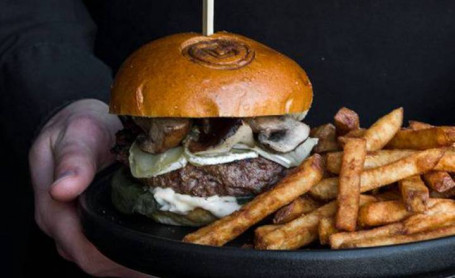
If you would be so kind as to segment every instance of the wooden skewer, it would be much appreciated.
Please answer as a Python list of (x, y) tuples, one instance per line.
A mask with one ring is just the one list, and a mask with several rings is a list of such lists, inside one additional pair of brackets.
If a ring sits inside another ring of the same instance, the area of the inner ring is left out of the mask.
[(214, 32), (214, 0), (203, 0), (203, 35), (205, 36), (209, 36), (213, 34)]

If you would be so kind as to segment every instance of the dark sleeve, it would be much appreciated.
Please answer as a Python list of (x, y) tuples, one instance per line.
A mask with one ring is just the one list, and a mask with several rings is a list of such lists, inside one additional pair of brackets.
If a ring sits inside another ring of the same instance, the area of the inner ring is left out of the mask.
[(32, 140), (37, 127), (57, 108), (77, 99), (88, 98), (107, 99), (111, 82), (111, 73), (109, 68), (93, 55), (93, 46), (96, 29), (81, 0), (5, 0), (0, 3), (0, 127), (7, 144), (22, 154), (27, 150)]

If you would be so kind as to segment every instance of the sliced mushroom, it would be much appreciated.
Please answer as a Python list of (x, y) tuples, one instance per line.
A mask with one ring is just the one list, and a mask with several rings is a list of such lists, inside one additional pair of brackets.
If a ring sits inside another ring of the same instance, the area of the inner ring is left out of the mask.
[(142, 134), (137, 137), (137, 141), (139, 148), (145, 152), (156, 154), (157, 153), (161, 153), (171, 148), (178, 146), (190, 131), (191, 125), (191, 120), (186, 118), (141, 118), (137, 117), (133, 118), (136, 124), (144, 130), (144, 134)]
[(292, 151), (300, 144), (307, 139), (310, 131), (310, 128), (305, 124), (289, 116), (268, 116), (266, 117), (259, 117), (250, 119), (249, 123), (254, 133), (258, 133), (258, 141), (267, 148), (273, 151), (284, 153)]
[(226, 118), (215, 118), (203, 121), (202, 130), (197, 137), (187, 142), (188, 151), (200, 155), (217, 155), (217, 154), (229, 152), (235, 144), (242, 143), (250, 146), (254, 145), (253, 133), (251, 127), (240, 119)]

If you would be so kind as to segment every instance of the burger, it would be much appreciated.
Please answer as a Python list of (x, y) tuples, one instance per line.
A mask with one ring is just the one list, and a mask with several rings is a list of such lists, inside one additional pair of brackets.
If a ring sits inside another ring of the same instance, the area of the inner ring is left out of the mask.
[(128, 214), (138, 213), (164, 224), (191, 226), (201, 226), (232, 213), (255, 196), (271, 188), (284, 177), (289, 170), (298, 165), (306, 158), (317, 143), (317, 139), (309, 137), (310, 128), (302, 122), (312, 103), (312, 86), (304, 70), (294, 61), (282, 54), (260, 43), (246, 37), (226, 32), (218, 32), (208, 37), (193, 33), (181, 33), (158, 39), (143, 46), (126, 59), (116, 75), (112, 88), (110, 102), (110, 112), (120, 116), (124, 124), (124, 129), (118, 132), (113, 150), (117, 158), (123, 165), (112, 180), (112, 202), (119, 211)]

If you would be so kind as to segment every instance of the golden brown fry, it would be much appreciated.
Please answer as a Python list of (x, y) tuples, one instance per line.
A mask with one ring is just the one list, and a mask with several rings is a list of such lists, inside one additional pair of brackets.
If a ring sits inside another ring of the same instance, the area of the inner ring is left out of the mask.
[(386, 237), (371, 238), (364, 240), (360, 240), (347, 243), (341, 245), (340, 248), (357, 248), (364, 247), (383, 246), (390, 245), (407, 243), (420, 241), (427, 240), (444, 237), (448, 236), (455, 235), (455, 225), (443, 227), (432, 230), (427, 231), (413, 234), (384, 236)]
[(336, 217), (336, 225), (337, 229), (349, 231), (355, 231), (359, 207), (360, 189), (360, 176), (363, 169), (366, 153), (366, 141), (361, 138), (349, 138), (345, 143), (339, 180), (339, 190), (337, 198), (338, 204), (338, 209)]
[(318, 230), (319, 238), (321, 245), (325, 245), (329, 244), (329, 239), (331, 235), (339, 232), (335, 226), (335, 220), (333, 217), (329, 218), (330, 217), (326, 217), (321, 219), (319, 223)]
[[(438, 148), (421, 151), (402, 159), (381, 167), (367, 170), (364, 171), (361, 176), (361, 192), (366, 192), (398, 181), (411, 176), (425, 173), (434, 168), (446, 151), (446, 148)], [(320, 200), (330, 200), (335, 199), (338, 193), (337, 178), (332, 178), (328, 179), (325, 179), (313, 187), (310, 191), (311, 196)]]
[(428, 203), (429, 207), (427, 211), (423, 213), (416, 214), (410, 217), (403, 221), (405, 228), (406, 233), (410, 234), (424, 231), (436, 228), (442, 226), (446, 225), (455, 224), (455, 201), (451, 200), (443, 199), (430, 199)]
[(370, 227), (383, 225), (400, 221), (408, 217), (414, 213), (407, 210), (404, 204), (401, 200), (393, 200), (391, 201), (386, 201), (371, 203), (365, 205), (360, 208), (359, 213), (358, 221), (360, 226), (366, 227)]
[(455, 188), (455, 182), (448, 172), (442, 171), (431, 171), (423, 175), (423, 177), (427, 185), (434, 190), (441, 193), (441, 192), (445, 192), (453, 188)]
[(283, 224), (291, 221), (305, 213), (308, 213), (316, 209), (321, 206), (321, 203), (315, 200), (308, 195), (304, 195), (278, 210), (275, 214), (273, 220), (273, 224)]
[(334, 117), (334, 122), (336, 129), (337, 134), (342, 136), (348, 133), (353, 130), (358, 130), (360, 127), (359, 118), (358, 114), (354, 111), (345, 107), (343, 107), (338, 111)]
[(312, 129), (310, 133), (310, 136), (319, 139), (318, 144), (314, 147), (313, 152), (318, 153), (320, 153), (340, 150), (340, 146), (338, 144), (336, 140), (336, 130), (335, 126), (329, 123)]
[(326, 178), (321, 180), (318, 184), (311, 188), (309, 192), (310, 196), (318, 200), (324, 201), (328, 201), (332, 200), (336, 198), (338, 193), (338, 188), (339, 178), (337, 177), (334, 177), (330, 178)]
[(355, 232), (343, 232), (334, 234), (330, 236), (330, 244), (332, 249), (338, 249), (343, 247), (347, 244), (361, 240), (366, 240), (366, 239), (382, 237), (391, 235), (402, 234), (404, 231), (404, 223), (395, 223), (368, 230), (363, 230)]
[(413, 130), (420, 130), (430, 128), (434, 127), (433, 126), (427, 123), (416, 121), (409, 121), (409, 128)]
[(250, 202), (244, 205), (239, 211), (218, 220), (213, 223), (185, 236), (182, 241), (205, 245), (221, 246), (233, 239), (264, 218), (283, 206), (288, 204), (306, 192), (313, 186), (321, 180), (323, 172), (323, 165), (321, 155), (315, 154), (307, 159), (283, 179), (273, 188), (257, 196)]
[[(269, 233), (262, 237), (255, 240), (255, 248), (263, 250), (286, 250), (290, 249), (293, 250), (308, 244), (317, 239), (318, 235), (318, 226), (321, 219), (325, 217), (333, 217), (337, 210), (337, 201), (333, 201), (308, 214), (302, 216), (290, 222), (283, 225), (279, 228)], [(360, 196), (360, 204), (376, 201), (376, 198), (369, 196)]]
[(401, 192), (403, 201), (406, 206), (406, 210), (413, 212), (423, 212), (426, 210), (429, 197), (429, 191), (428, 189), (421, 179), (419, 175), (417, 175), (401, 180), (399, 183), (399, 188)]
[(281, 226), (279, 225), (264, 225), (255, 229), (254, 234), (255, 232), (255, 238), (262, 237), (266, 235), (268, 233), (275, 230)]
[[(378, 150), (380, 151), (371, 152), (367, 153), (365, 160), (364, 169), (371, 169), (383, 166), (409, 156), (419, 151), (415, 150)], [(339, 174), (341, 167), (341, 159), (344, 152), (330, 152), (325, 155), (326, 163), (326, 167), (328, 171), (335, 174)]]
[(434, 170), (440, 171), (455, 172), (455, 148), (450, 148), (444, 155), (438, 163), (434, 168)]
[(339, 137), (340, 138), (360, 138), (364, 136), (366, 132), (366, 129), (362, 128), (358, 128), (360, 129), (352, 130), (343, 136)]
[(377, 121), (366, 131), (364, 136), (366, 143), (367, 151), (374, 151), (382, 149), (395, 135), (399, 130), (402, 125), (403, 121), (403, 108), (399, 108), (394, 110), (388, 114), (384, 116)]
[[(378, 227), (373, 229), (349, 233), (349, 232), (333, 234), (330, 238), (332, 248), (346, 248), (354, 243), (363, 242), (382, 237), (403, 234), (408, 234), (422, 232), (440, 227), (442, 226), (455, 224), (455, 203), (453, 200), (437, 199), (430, 199), (428, 202), (429, 207), (425, 214), (418, 213), (411, 216), (402, 222), (395, 223)], [(368, 204), (364, 206), (369, 206), (372, 204)]]
[(433, 127), (429, 128), (417, 130), (413, 130), (407, 129), (398, 131), (391, 141), (387, 145), (386, 147), (392, 149), (410, 149), (423, 150), (427, 149), (447, 146), (451, 146), (455, 141), (455, 127)]

